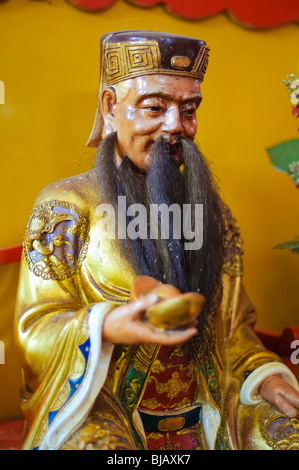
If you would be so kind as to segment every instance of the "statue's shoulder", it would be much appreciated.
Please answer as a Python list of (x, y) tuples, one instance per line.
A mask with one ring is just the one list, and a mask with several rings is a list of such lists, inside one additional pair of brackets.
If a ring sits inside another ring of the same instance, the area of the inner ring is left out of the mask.
[(93, 173), (90, 172), (60, 180), (49, 185), (42, 190), (35, 202), (28, 223), (23, 243), (25, 259), (29, 268), (37, 276), (47, 280), (63, 280), (76, 274), (85, 257), (89, 242), (90, 214), (92, 210), (93, 198), (92, 192), (96, 191)]
[(78, 206), (79, 209), (87, 215), (93, 208), (93, 204), (96, 204), (97, 198), (97, 185), (96, 176), (93, 170), (67, 178), (65, 178), (49, 184), (41, 191), (34, 203), (34, 208), (46, 203), (55, 203), (60, 202), (72, 205)]

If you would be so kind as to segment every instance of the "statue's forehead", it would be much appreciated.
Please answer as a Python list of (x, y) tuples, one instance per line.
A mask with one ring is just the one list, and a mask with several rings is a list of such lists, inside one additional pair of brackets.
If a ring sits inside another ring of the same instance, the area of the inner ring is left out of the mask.
[(134, 78), (131, 83), (129, 98), (142, 99), (151, 96), (159, 96), (163, 98), (172, 100), (173, 99), (185, 101), (193, 99), (197, 100), (201, 100), (201, 94), (200, 81), (190, 77), (180, 76), (180, 77), (164, 74), (154, 74), (152, 75), (146, 75)]

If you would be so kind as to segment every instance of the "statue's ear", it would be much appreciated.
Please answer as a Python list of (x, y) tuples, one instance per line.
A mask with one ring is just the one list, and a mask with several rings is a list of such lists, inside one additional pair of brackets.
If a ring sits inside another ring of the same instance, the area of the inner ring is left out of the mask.
[(117, 102), (117, 99), (116, 94), (113, 88), (106, 88), (103, 92), (101, 97), (102, 111), (104, 119), (108, 119), (109, 120), (113, 119), (113, 110), (114, 106)]
[(103, 91), (101, 100), (102, 108), (103, 124), (102, 137), (105, 138), (110, 134), (116, 131), (114, 123), (114, 116), (113, 112), (114, 108), (117, 103), (117, 99), (116, 94), (113, 88), (107, 88)]
[(100, 144), (102, 139), (108, 135), (115, 131), (113, 123), (113, 106), (117, 103), (117, 98), (115, 92), (113, 88), (105, 88), (99, 97), (93, 128), (86, 146), (93, 147), (98, 147)]

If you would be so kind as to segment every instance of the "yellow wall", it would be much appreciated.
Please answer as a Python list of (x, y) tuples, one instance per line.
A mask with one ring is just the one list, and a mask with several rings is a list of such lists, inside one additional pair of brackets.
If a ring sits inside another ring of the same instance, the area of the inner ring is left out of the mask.
[(0, 355), (0, 421), (8, 419), (18, 418), (21, 415), (19, 405), (19, 391), (21, 379), (21, 373), (20, 366), (15, 349), (12, 331), (13, 331), (13, 314), (17, 285), (19, 267), (19, 263), (13, 263), (9, 265), (0, 266), (0, 289), (1, 309), (0, 313), (1, 317), (0, 326), (0, 340), (2, 343), (4, 351)]
[(6, 85), (6, 105), (0, 105), (0, 215), (1, 219), (0, 248), (20, 243), (34, 199), (43, 187), (52, 181), (88, 170), (95, 151), (84, 147), (93, 123), (99, 80), (99, 38), (105, 32), (122, 29), (152, 29), (189, 35), (205, 39), (211, 48), (211, 61), (203, 88), (204, 100), (198, 115), (199, 125), (198, 139), (205, 154), (213, 162), (225, 196), (239, 222), (245, 242), (245, 282), (250, 295), (259, 312), (259, 326), (279, 330), (287, 324), (298, 324), (299, 293), (299, 258), (287, 252), (270, 250), (274, 245), (287, 240), (299, 233), (299, 192), (287, 176), (276, 171), (269, 162), (265, 148), (286, 139), (299, 137), (297, 131), (298, 123), (291, 115), (287, 91), (282, 82), (286, 75), (293, 72), (299, 74), (299, 26), (289, 25), (270, 30), (256, 31), (243, 28), (221, 15), (202, 21), (189, 22), (171, 15), (161, 7), (145, 10), (119, 0), (113, 7), (97, 14), (84, 13), (61, 0), (34, 2), (27, 0), (10, 0), (0, 5), (0, 78)]

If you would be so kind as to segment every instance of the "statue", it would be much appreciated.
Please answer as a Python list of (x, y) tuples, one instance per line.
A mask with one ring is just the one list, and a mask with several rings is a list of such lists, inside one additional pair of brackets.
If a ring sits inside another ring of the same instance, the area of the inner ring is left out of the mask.
[(88, 144), (98, 149), (94, 167), (86, 173), (50, 184), (37, 198), (26, 230), (16, 312), (16, 342), (24, 377), (21, 393), (21, 408), (26, 420), (23, 449), (108, 449), (112, 450), (151, 449), (299, 449), (298, 386), (296, 378), (275, 354), (265, 349), (254, 333), (255, 312), (242, 285), (242, 240), (235, 220), (221, 198), (208, 165), (194, 141), (197, 128), (196, 111), (202, 99), (201, 85), (208, 65), (209, 49), (204, 41), (170, 34), (144, 31), (123, 31), (104, 35), (101, 41), (102, 53), (100, 90), (95, 122)]

